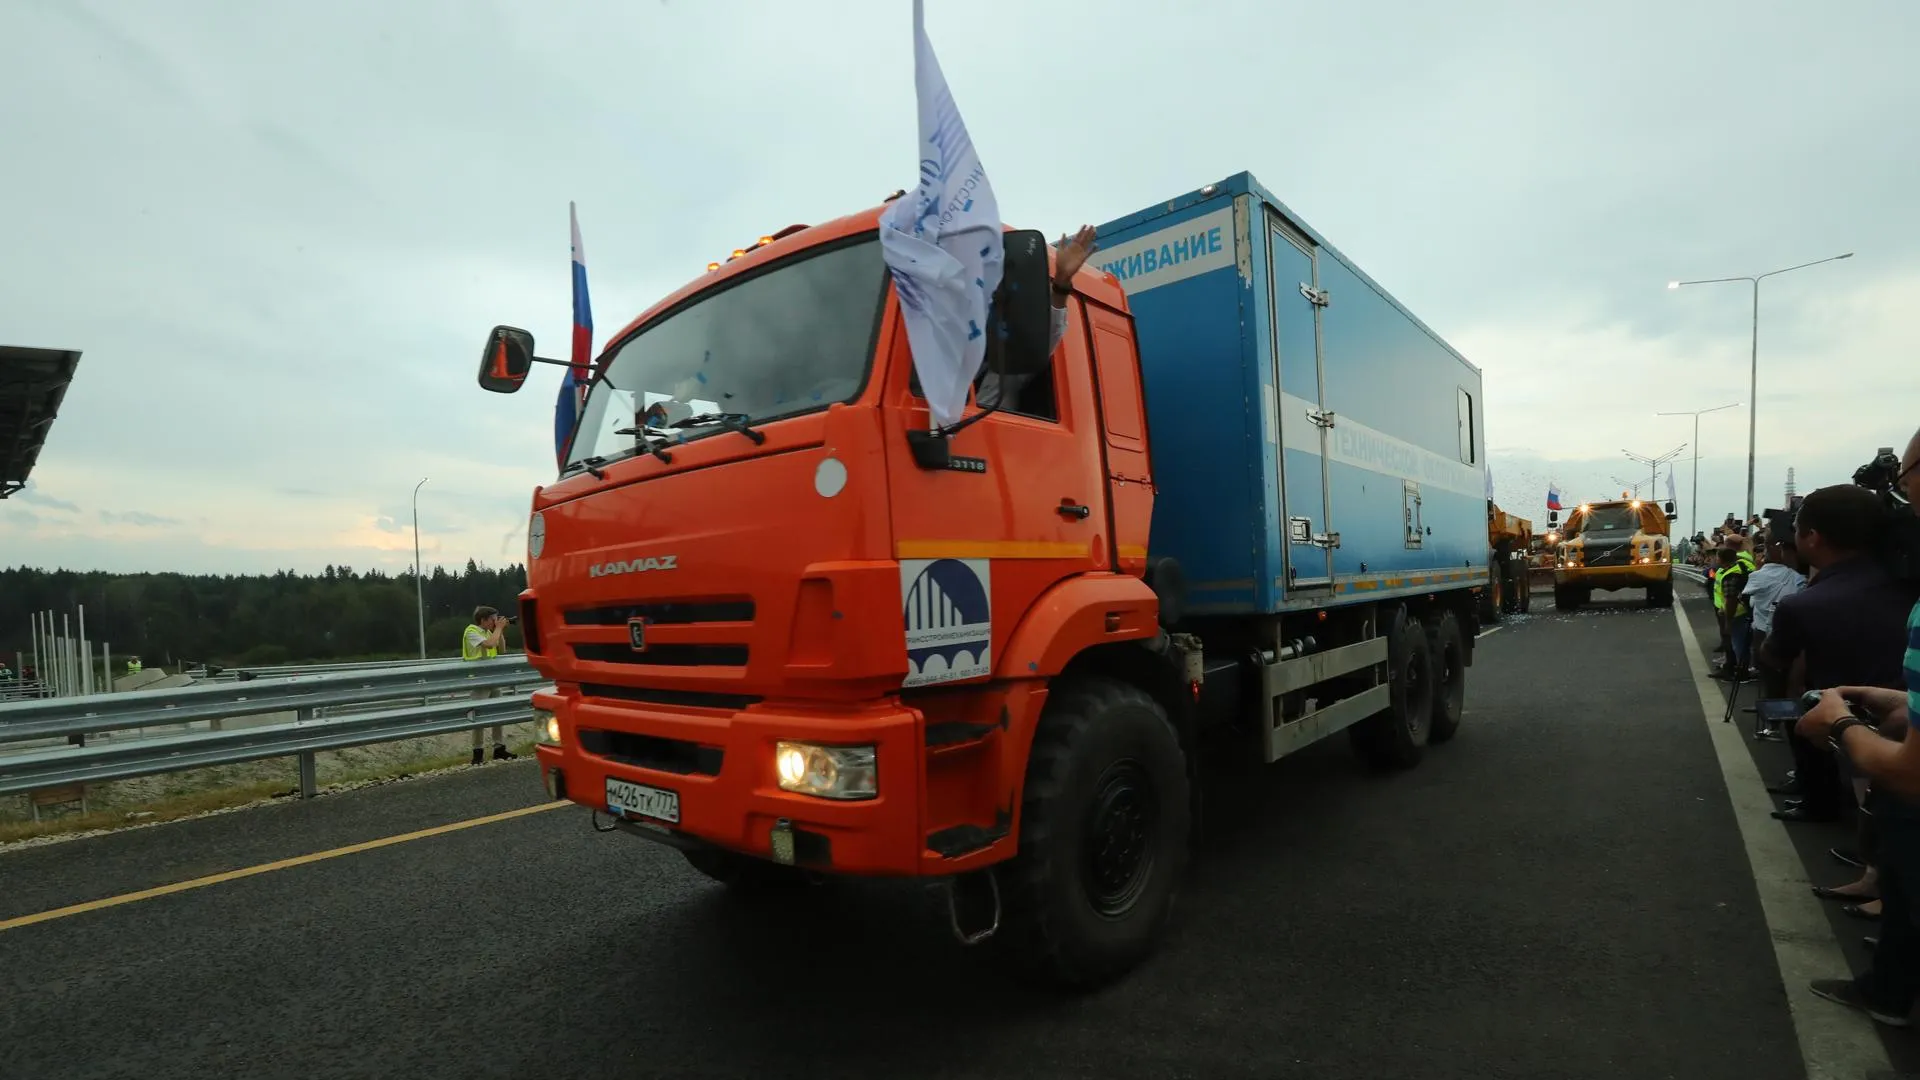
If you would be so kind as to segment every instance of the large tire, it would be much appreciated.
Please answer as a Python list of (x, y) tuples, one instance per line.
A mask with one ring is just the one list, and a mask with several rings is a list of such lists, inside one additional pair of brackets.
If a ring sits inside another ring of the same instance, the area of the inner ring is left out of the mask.
[(1499, 563), (1499, 574), (1501, 582), (1500, 610), (1503, 615), (1516, 614), (1520, 611), (1520, 597), (1522, 586), (1516, 571), (1518, 565), (1509, 558)]
[(1670, 608), (1674, 600), (1674, 594), (1671, 580), (1650, 585), (1647, 591), (1647, 602), (1650, 607)]
[(695, 870), (739, 893), (752, 894), (793, 889), (813, 884), (816, 879), (806, 871), (719, 848), (702, 848), (682, 851), (682, 855)]
[(1581, 605), (1583, 598), (1579, 590), (1574, 587), (1556, 583), (1554, 588), (1555, 606), (1558, 611), (1576, 611)]
[(1186, 755), (1164, 709), (1146, 693), (1117, 679), (1092, 677), (1063, 680), (1052, 688), (1032, 743), (1022, 803), (1018, 856), (1000, 870), (1004, 918), (994, 941), (1005, 961), (1028, 976), (1063, 988), (1086, 989), (1105, 983), (1135, 967), (1155, 950), (1171, 915), (1187, 862), (1191, 801)]
[(1455, 614), (1449, 610), (1427, 626), (1428, 647), (1434, 676), (1432, 719), (1427, 741), (1430, 745), (1444, 743), (1456, 734), (1463, 715), (1467, 671), (1465, 638)]
[(1388, 709), (1350, 728), (1352, 744), (1365, 761), (1377, 768), (1406, 769), (1418, 764), (1431, 735), (1434, 705), (1431, 655), (1425, 628), (1402, 608), (1394, 608), (1387, 633), (1390, 700)]
[(1523, 563), (1520, 567), (1518, 573), (1518, 599), (1517, 610), (1522, 614), (1530, 613), (1532, 588), (1532, 570), (1530, 565)]

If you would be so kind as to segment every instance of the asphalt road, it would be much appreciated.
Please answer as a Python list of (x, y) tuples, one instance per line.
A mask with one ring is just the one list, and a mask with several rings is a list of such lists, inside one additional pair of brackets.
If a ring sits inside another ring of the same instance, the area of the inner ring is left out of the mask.
[[(1540, 609), (1481, 641), (1460, 737), (1403, 776), (1367, 775), (1339, 738), (1270, 767), (1222, 779), (1206, 843), (1163, 952), (1125, 982), (1086, 999), (1055, 999), (1007, 986), (950, 939), (938, 911), (913, 884), (833, 885), (779, 911), (740, 902), (688, 869), (675, 853), (626, 836), (593, 834), (584, 808), (564, 807), (0, 931), (0, 1078), (177, 1077), (1135, 1077), (1786, 1078), (1806, 1075), (1767, 926), (1673, 615), (1624, 600), (1569, 616)], [(539, 803), (532, 765), (514, 764), (0, 854), (0, 921)]]

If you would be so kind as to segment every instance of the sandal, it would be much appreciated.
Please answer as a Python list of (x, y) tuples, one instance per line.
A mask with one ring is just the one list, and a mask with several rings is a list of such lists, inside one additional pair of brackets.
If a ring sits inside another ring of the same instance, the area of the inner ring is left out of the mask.
[(1815, 884), (1811, 889), (1818, 898), (1829, 900), (1839, 900), (1866, 903), (1879, 899), (1878, 895), (1872, 895), (1850, 892), (1843, 892), (1835, 888)]
[(1845, 915), (1865, 920), (1876, 921), (1881, 918), (1880, 913), (1865, 911), (1863, 905), (1849, 904), (1840, 909)]

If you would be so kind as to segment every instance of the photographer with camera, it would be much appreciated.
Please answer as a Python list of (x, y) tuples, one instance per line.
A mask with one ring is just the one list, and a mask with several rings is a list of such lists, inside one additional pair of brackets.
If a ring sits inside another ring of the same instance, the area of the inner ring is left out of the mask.
[[(1902, 691), (1872, 682), (1828, 687), (1795, 727), (1800, 738), (1826, 742), (1874, 785), (1869, 804), (1877, 828), (1883, 925), (1868, 973), (1858, 978), (1815, 980), (1810, 987), (1819, 996), (1864, 1011), (1881, 1024), (1904, 1027), (1920, 990), (1920, 783), (1920, 739), (1905, 738), (1913, 712), (1920, 707), (1920, 600), (1913, 599), (1917, 528), (1912, 514), (1920, 507), (1920, 432), (1916, 432), (1901, 459), (1890, 465), (1881, 457), (1854, 477), (1883, 516), (1882, 572), (1909, 596), (1910, 604), (1900, 638)], [(1884, 520), (1887, 510), (1905, 511), (1904, 519)], [(1820, 493), (1815, 491), (1802, 507), (1801, 518)], [(1781, 602), (1781, 612), (1798, 597)], [(1821, 581), (1816, 577), (1805, 596)]]
[[(1879, 554), (1886, 515), (1882, 497), (1863, 487), (1836, 484), (1809, 493), (1795, 518), (1795, 548), (1810, 571), (1807, 587), (1777, 603), (1765, 647), (1768, 665), (1788, 672), (1791, 692), (1840, 686), (1900, 687), (1905, 623), (1914, 595), (1888, 572)], [(1802, 797), (1772, 814), (1787, 822), (1831, 822), (1841, 815), (1845, 801), (1837, 764), (1828, 748), (1796, 733), (1788, 738), (1796, 761), (1795, 786)]]
[[(503, 646), (507, 627), (518, 619), (502, 616), (494, 607), (482, 605), (475, 609), (472, 622), (465, 629), (462, 640), (462, 661), (472, 661), (496, 657)], [(495, 724), (491, 729), (494, 745), (493, 754), (494, 760), (506, 760), (518, 757), (506, 748), (503, 725)], [(482, 765), (485, 759), (481, 727), (472, 730), (472, 765)], [(498, 688), (474, 690), (472, 695), (479, 700), (498, 696)]]

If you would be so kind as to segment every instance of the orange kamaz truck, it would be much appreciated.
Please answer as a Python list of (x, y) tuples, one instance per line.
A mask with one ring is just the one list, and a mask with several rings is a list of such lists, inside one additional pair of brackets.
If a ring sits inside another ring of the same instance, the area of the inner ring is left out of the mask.
[(1648, 606), (1670, 607), (1673, 601), (1670, 526), (1673, 505), (1625, 498), (1613, 501), (1583, 503), (1570, 512), (1564, 525), (1558, 524), (1558, 511), (1551, 512), (1549, 521), (1561, 537), (1557, 547), (1554, 574), (1555, 605), (1557, 610), (1575, 610), (1589, 603), (1595, 590), (1644, 589)]
[[(1196, 817), (1195, 761), (1203, 743), (1269, 761), (1341, 732), (1375, 766), (1407, 769), (1458, 730), (1488, 564), (1481, 374), (1244, 173), (1099, 227), (1099, 250), (1064, 298), (1065, 335), (1051, 338), (1050, 251), (1039, 232), (1006, 231), (1005, 282), (989, 314), (987, 371), (1000, 390), (951, 429), (934, 430), (876, 230), (881, 207), (767, 236), (665, 298), (613, 337), (595, 364), (587, 403), (557, 479), (533, 493), (521, 621), (528, 658), (555, 685), (537, 696), (540, 772), (549, 794), (589, 807), (600, 827), (674, 846), (698, 870), (737, 889), (773, 889), (837, 874), (944, 881), (953, 933), (1063, 986), (1089, 986), (1123, 973), (1153, 949), (1172, 911)], [(482, 387), (513, 392), (540, 359), (525, 331), (495, 327), (480, 363)]]

